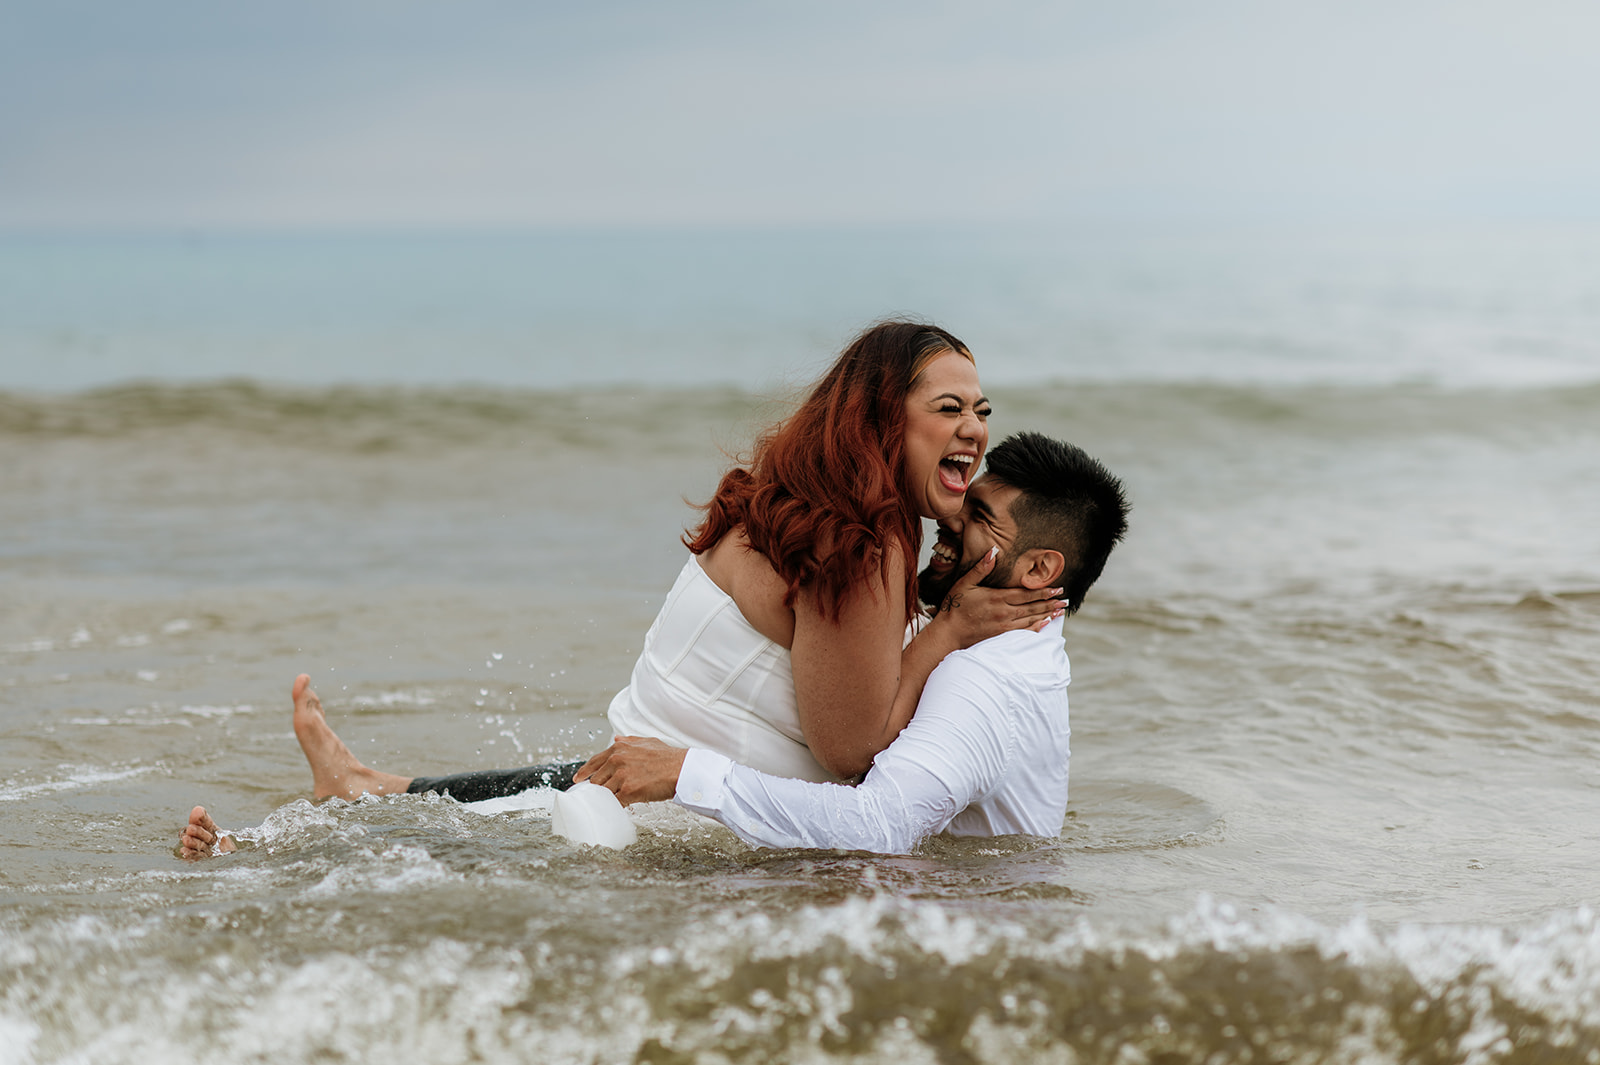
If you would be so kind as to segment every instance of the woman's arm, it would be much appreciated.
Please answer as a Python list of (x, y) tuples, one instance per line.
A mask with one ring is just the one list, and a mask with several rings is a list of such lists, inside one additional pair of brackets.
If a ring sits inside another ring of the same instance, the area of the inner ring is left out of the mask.
[(981, 589), (976, 584), (992, 570), (993, 554), (978, 563), (957, 584), (950, 601), (961, 600), (960, 608), (942, 610), (908, 645), (904, 645), (904, 559), (895, 558), (886, 575), (875, 574), (870, 583), (850, 596), (834, 620), (814, 595), (803, 588), (794, 607), (795, 633), (791, 649), (799, 722), (814, 757), (831, 772), (846, 779), (863, 775), (879, 752), (886, 748), (912, 718), (928, 677), (946, 655), (999, 633), (1044, 622), (1055, 612), (1055, 599), (1020, 589)]

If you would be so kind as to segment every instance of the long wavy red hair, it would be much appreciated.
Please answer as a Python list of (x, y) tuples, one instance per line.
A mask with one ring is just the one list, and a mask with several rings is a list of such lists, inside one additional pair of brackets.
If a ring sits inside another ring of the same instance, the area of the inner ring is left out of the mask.
[(904, 558), (906, 621), (916, 610), (916, 562), (921, 540), (920, 516), (908, 502), (905, 469), (906, 399), (916, 380), (935, 358), (952, 351), (973, 360), (962, 341), (937, 326), (907, 321), (884, 321), (870, 327), (852, 341), (792, 415), (763, 433), (755, 443), (750, 463), (725, 473), (700, 525), (683, 538), (695, 555), (707, 550), (741, 525), (752, 547), (763, 554), (787, 583), (785, 605), (792, 607), (801, 586), (812, 588), (835, 620), (846, 598), (876, 570), (886, 583), (891, 549)]

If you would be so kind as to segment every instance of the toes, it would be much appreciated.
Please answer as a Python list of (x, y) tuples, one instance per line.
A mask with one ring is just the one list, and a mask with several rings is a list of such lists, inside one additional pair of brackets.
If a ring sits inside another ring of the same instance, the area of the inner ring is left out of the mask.
[(226, 853), (235, 849), (231, 839), (225, 836), (206, 812), (204, 807), (198, 806), (192, 809), (189, 822), (184, 828), (178, 842), (178, 856), (188, 860), (193, 860), (209, 857), (218, 852)]
[(319, 697), (310, 687), (311, 678), (306, 674), (300, 674), (296, 679), (292, 689), (292, 697), (297, 710), (303, 708), (319, 711), (322, 709)]
[(189, 821), (183, 832), (183, 837), (186, 841), (190, 839), (198, 840), (209, 846), (216, 838), (219, 832), (214, 822), (206, 812), (204, 807), (196, 806), (191, 812)]
[(219, 831), (213, 820), (207, 813), (204, 807), (197, 806), (191, 811), (188, 829), (193, 830), (205, 835), (214, 837)]

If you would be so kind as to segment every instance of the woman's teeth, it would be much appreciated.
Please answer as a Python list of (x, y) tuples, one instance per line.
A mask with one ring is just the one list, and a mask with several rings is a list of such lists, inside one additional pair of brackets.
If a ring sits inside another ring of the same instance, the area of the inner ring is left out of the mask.
[(941, 478), (952, 490), (964, 490), (974, 461), (973, 456), (969, 455), (950, 455), (942, 459), (940, 463)]

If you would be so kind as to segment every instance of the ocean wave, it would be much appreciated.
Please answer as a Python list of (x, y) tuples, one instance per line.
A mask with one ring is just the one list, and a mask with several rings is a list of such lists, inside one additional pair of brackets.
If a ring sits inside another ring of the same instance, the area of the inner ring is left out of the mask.
[(783, 406), (733, 389), (684, 390), (612, 388), (551, 392), (516, 388), (359, 386), (295, 388), (242, 379), (199, 384), (137, 383), (60, 395), (39, 395), (0, 391), (0, 434), (26, 438), (122, 438), (197, 431), (228, 437), (280, 441), (310, 448), (382, 453), (448, 444), (506, 440), (528, 443), (557, 442), (570, 447), (607, 451), (645, 434), (670, 449), (674, 428), (688, 421), (733, 423)]
[[(980, 909), (877, 895), (777, 916), (758, 912), (694, 924), (675, 937), (587, 958), (558, 935), (483, 944), (440, 934), (422, 942), (377, 942), (353, 951), (239, 953), (245, 942), (273, 934), (272, 922), (253, 912), (151, 918), (126, 927), (105, 918), (0, 934), (0, 1029), (13, 1036), (9, 1061), (373, 1060), (387, 1056), (454, 1062), (546, 1061), (1137, 1062), (1269, 1062), (1302, 1065), (1593, 1063), (1600, 1060), (1600, 926), (1588, 909), (1562, 913), (1524, 929), (1409, 925), (1382, 930), (1359, 918), (1331, 927), (1289, 914), (1245, 915), (1208, 897), (1159, 930), (1127, 933), (1076, 920), (1050, 930)], [(173, 935), (159, 927), (170, 920), (188, 931), (184, 958), (141, 954), (157, 980), (124, 981), (127, 958)]]
[(996, 406), (1012, 424), (1062, 435), (1085, 445), (1118, 453), (1175, 447), (1217, 449), (1223, 454), (1280, 447), (1287, 441), (1300, 440), (1318, 448), (1357, 440), (1365, 446), (1398, 440), (1459, 437), (1474, 441), (1495, 440), (1514, 445), (1543, 440), (1567, 441), (1600, 435), (1600, 382), (1538, 387), (1450, 387), (1426, 383), (1355, 385), (1312, 384), (1252, 385), (1218, 383), (1056, 384), (1015, 391), (995, 389)]
[[(550, 392), (523, 388), (362, 386), (288, 387), (246, 379), (197, 384), (137, 383), (60, 395), (0, 392), (0, 434), (22, 437), (112, 438), (189, 430), (289, 441), (313, 447), (385, 452), (417, 446), (504, 438), (598, 448), (644, 436), (670, 444), (685, 421), (754, 429), (785, 412), (793, 399), (727, 388), (604, 387)], [(993, 389), (997, 407), (1010, 423), (1049, 430), (1065, 425), (1068, 437), (1126, 434), (1130, 429), (1200, 440), (1245, 429), (1319, 437), (1461, 433), (1470, 435), (1543, 433), (1557, 427), (1593, 435), (1600, 423), (1600, 383), (1534, 387), (1453, 388), (1421, 383), (1362, 386), (1193, 383), (1096, 383), (1069, 381)]]
[(780, 1060), (809, 1044), (847, 1058), (998, 1061), (1038, 1058), (1093, 1061), (1461, 1062), (1590, 1061), (1600, 1058), (1600, 930), (1589, 910), (1555, 917), (1543, 926), (1517, 932), (1479, 927), (1374, 929), (1361, 919), (1331, 929), (1289, 914), (1249, 918), (1208, 899), (1157, 935), (1106, 934), (1085, 922), (1044, 937), (1034, 927), (881, 896), (775, 920), (762, 915), (686, 938), (676, 951), (640, 951), (617, 962), (618, 978), (635, 978), (651, 1004), (657, 1045), (665, 1054)]

